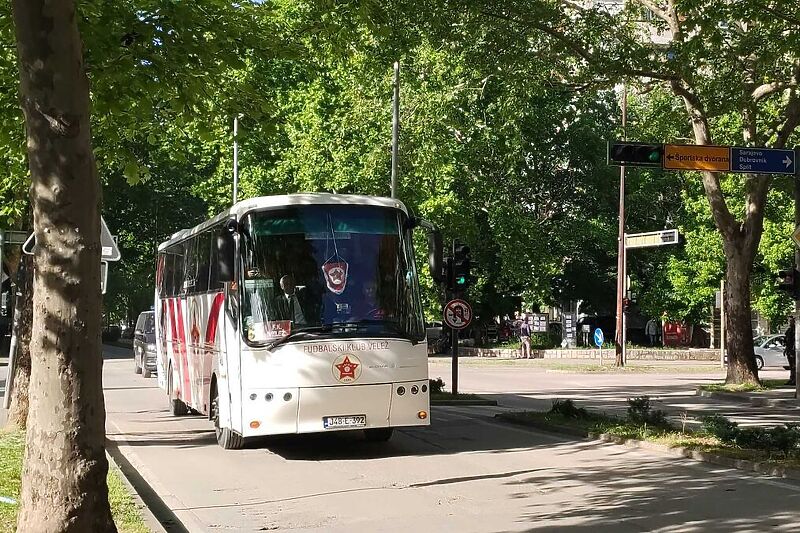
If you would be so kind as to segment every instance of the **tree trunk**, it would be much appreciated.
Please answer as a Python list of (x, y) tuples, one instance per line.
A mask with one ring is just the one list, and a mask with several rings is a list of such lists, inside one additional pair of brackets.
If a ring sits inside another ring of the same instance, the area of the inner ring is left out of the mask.
[(742, 242), (725, 242), (724, 246), (727, 264), (725, 294), (726, 342), (728, 361), (726, 383), (735, 384), (741, 384), (748, 383), (759, 384), (758, 372), (754, 355), (751, 316), (750, 274), (753, 262), (752, 255), (747, 251), (748, 246)]
[(33, 260), (31, 256), (23, 255), (17, 274), (17, 295), (15, 299), (15, 311), (19, 311), (19, 321), (14, 323), (13, 327), (17, 342), (16, 354), (14, 368), (13, 388), (11, 390), (11, 400), (7, 420), (7, 426), (19, 429), (26, 429), (29, 405), (29, 387), (31, 367), (30, 344), (33, 315)]
[(108, 467), (104, 447), (105, 412), (102, 385), (102, 363), (100, 339), (100, 270), (99, 215), (100, 189), (90, 141), (88, 83), (84, 70), (74, 2), (69, 0), (12, 0), (19, 62), (21, 102), (26, 121), (28, 154), (32, 183), (32, 202), (36, 238), (31, 357), (30, 401), (18, 528), (19, 532), (101, 532), (116, 531), (110, 512), (106, 479)]

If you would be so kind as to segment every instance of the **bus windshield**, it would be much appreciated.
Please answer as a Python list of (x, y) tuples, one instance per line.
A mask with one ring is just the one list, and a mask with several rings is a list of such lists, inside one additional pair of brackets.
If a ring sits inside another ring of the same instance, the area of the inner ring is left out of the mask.
[(241, 285), (243, 333), (250, 343), (270, 344), (302, 332), (335, 336), (389, 336), (420, 340), (425, 337), (417, 276), (409, 232), (403, 229), (404, 213), (389, 208), (353, 205), (302, 205), (252, 213), (245, 218), (242, 240), (243, 276)]

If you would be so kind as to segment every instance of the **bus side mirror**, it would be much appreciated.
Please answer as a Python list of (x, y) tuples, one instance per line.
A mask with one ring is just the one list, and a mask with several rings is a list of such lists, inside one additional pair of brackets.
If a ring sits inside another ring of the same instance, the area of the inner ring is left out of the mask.
[(432, 278), (436, 283), (440, 283), (444, 281), (443, 270), (443, 250), (442, 237), (441, 233), (437, 228), (428, 233), (428, 256), (429, 266)]
[(428, 257), (429, 267), (432, 278), (436, 283), (440, 283), (444, 281), (443, 268), (443, 244), (441, 232), (430, 222), (424, 219), (415, 217), (410, 217), (405, 224), (405, 229), (411, 230), (417, 227), (421, 227), (427, 229), (428, 243)]
[(235, 240), (236, 224), (235, 220), (229, 220), (216, 237), (216, 251), (217, 263), (216, 267), (219, 274), (218, 278), (220, 282), (231, 282), (235, 280)]

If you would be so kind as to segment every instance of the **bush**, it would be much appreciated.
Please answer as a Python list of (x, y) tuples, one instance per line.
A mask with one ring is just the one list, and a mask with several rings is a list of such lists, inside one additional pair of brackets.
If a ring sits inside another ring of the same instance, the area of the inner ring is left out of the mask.
[(531, 336), (531, 345), (532, 349), (549, 349), (559, 345), (560, 338), (556, 336), (551, 333), (533, 333)]
[(579, 419), (584, 419), (589, 418), (589, 414), (586, 409), (577, 407), (571, 399), (563, 400), (555, 399), (549, 412), (553, 414), (557, 414), (566, 418)]
[(653, 411), (649, 396), (630, 398), (628, 400), (629, 406), (627, 412), (628, 420), (635, 424), (649, 424), (658, 427), (669, 427), (669, 423), (664, 412), (660, 410)]
[(729, 420), (725, 417), (720, 415), (712, 415), (708, 416), (704, 416), (700, 418), (701, 426), (704, 431), (720, 440), (722, 442), (728, 444), (734, 444), (739, 431), (738, 424)]
[(797, 452), (800, 445), (800, 426), (793, 424), (788, 424), (768, 428), (760, 427), (754, 427), (740, 428), (737, 423), (733, 422), (722, 416), (714, 415), (701, 418), (702, 426), (705, 431), (714, 436), (724, 443), (730, 445), (734, 444), (741, 448), (767, 451), (770, 455), (776, 451), (788, 456)]
[(440, 376), (436, 380), (432, 379), (429, 380), (430, 393), (432, 394), (443, 393), (445, 384)]

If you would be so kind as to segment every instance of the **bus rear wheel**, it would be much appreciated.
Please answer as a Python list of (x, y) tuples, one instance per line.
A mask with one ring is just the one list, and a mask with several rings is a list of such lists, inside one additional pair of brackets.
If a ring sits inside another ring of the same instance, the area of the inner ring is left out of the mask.
[(373, 428), (365, 430), (365, 436), (367, 441), (374, 442), (384, 442), (389, 441), (393, 434), (394, 428)]
[(220, 447), (227, 450), (241, 449), (244, 444), (244, 438), (229, 428), (220, 428), (219, 401), (219, 395), (215, 387), (211, 406), (215, 428), (216, 439)]
[(183, 401), (174, 397), (173, 386), (173, 371), (170, 364), (168, 375), (168, 395), (170, 407), (170, 411), (173, 416), (185, 416), (188, 412), (188, 407)]

